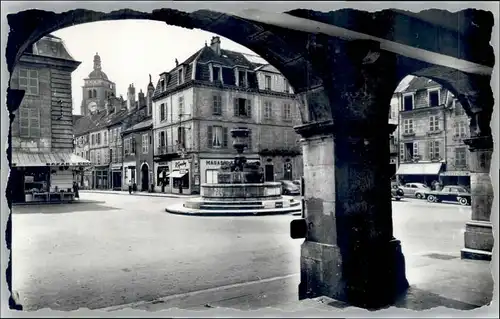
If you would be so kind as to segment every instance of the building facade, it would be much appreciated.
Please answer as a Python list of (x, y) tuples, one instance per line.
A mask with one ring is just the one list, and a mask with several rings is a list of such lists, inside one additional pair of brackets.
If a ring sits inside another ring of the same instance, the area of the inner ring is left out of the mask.
[[(147, 117), (151, 117), (152, 99), (154, 87), (151, 81), (148, 86), (146, 95), (141, 91), (136, 95), (134, 84), (129, 84), (126, 101), (121, 97), (117, 97), (114, 90), (101, 87), (103, 92), (107, 92), (97, 108), (87, 108), (87, 113), (75, 120), (75, 154), (87, 158), (93, 165), (83, 172), (78, 179), (80, 187), (92, 189), (110, 189), (121, 190), (126, 188), (127, 180), (125, 173), (122, 133), (127, 129), (142, 121)], [(105, 83), (115, 84), (108, 80), (100, 65), (100, 59), (97, 55), (94, 59), (94, 71), (89, 75), (88, 79), (99, 77)], [(82, 105), (89, 100), (84, 96)], [(103, 95), (98, 93), (97, 97), (102, 99)], [(87, 87), (87, 78), (83, 87)]]
[(302, 175), (302, 159), (298, 142), (299, 138), (292, 127), (299, 123), (298, 107), (293, 92), (285, 78), (273, 67), (265, 63), (257, 63), (240, 53), (221, 49), (220, 37), (213, 37), (210, 46), (205, 46), (182, 63), (176, 65), (170, 72), (161, 74), (153, 98), (154, 174), (156, 191), (188, 194), (199, 193), (201, 183), (217, 183), (217, 173), (222, 164), (233, 160), (236, 154), (232, 146), (231, 128), (244, 127), (250, 129), (249, 145), (245, 152), (249, 162), (260, 162), (264, 169), (266, 181), (277, 181), (283, 179), (299, 179)]
[(446, 184), (457, 184), (466, 186), (470, 185), (467, 148), (463, 141), (468, 135), (467, 123), (468, 119), (458, 100), (448, 91), (432, 80), (420, 77), (415, 77), (400, 95), (400, 113), (399, 148), (400, 163), (397, 175), (401, 182), (422, 182), (430, 185), (435, 181), (439, 181), (441, 185)]
[(38, 201), (47, 201), (73, 199), (73, 178), (76, 172), (81, 171), (89, 162), (73, 153), (73, 125), (71, 87), (71, 73), (81, 64), (71, 57), (61, 39), (51, 35), (44, 37), (27, 49), (23, 54), (12, 75), (10, 87), (14, 89), (24, 90), (24, 97), (19, 109), (14, 112), (15, 118), (12, 124), (12, 162), (11, 179), (13, 183), (13, 202)]
[(123, 172), (124, 180), (133, 184), (138, 191), (151, 191), (154, 189), (153, 166), (153, 146), (152, 123), (151, 116), (149, 118), (132, 126), (124, 131), (122, 134), (123, 148)]

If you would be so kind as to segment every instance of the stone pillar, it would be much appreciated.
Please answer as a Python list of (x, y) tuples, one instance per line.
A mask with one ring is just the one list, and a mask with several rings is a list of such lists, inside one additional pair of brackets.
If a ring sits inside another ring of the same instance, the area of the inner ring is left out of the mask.
[(405, 274), (405, 264), (399, 241), (393, 238), (389, 167), (389, 125), (379, 128), (379, 134), (351, 136), (333, 132), (333, 120), (296, 127), (303, 138), (305, 193), (305, 219), (308, 226), (306, 238), (301, 248), (301, 282), (299, 286), (299, 299), (312, 298), (322, 295), (344, 301), (357, 306), (370, 308), (391, 304), (408, 286)]
[(493, 141), (491, 136), (478, 136), (463, 141), (469, 146), (470, 156), (471, 204), (472, 213), (470, 221), (466, 223), (464, 238), (465, 247), (461, 251), (462, 258), (467, 259), (472, 259), (491, 260), (492, 255), (493, 241), (492, 224), (490, 220), (492, 204), (494, 195), (490, 177), (490, 167), (493, 150)]

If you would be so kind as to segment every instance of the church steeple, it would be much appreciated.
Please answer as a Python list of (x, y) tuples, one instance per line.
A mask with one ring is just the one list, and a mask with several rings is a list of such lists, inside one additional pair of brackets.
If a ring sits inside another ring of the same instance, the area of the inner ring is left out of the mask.
[(100, 72), (101, 68), (101, 59), (97, 52), (96, 55), (94, 57), (94, 70), (99, 70)]

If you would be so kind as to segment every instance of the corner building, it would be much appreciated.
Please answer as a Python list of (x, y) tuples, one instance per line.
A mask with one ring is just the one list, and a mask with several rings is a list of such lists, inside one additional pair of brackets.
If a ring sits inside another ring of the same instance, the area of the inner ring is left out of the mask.
[(298, 104), (292, 89), (285, 78), (273, 67), (258, 57), (222, 49), (220, 37), (213, 37), (210, 46), (206, 45), (182, 63), (178, 63), (170, 72), (162, 73), (156, 87), (153, 97), (154, 175), (156, 191), (188, 194), (199, 193), (201, 183), (217, 183), (217, 171), (224, 162), (231, 161), (236, 154), (232, 146), (231, 128), (245, 127), (251, 130), (248, 148), (245, 153), (249, 162), (260, 162), (263, 167), (266, 181), (272, 181), (300, 179), (302, 175), (302, 159), (299, 137), (292, 128), (300, 122)]

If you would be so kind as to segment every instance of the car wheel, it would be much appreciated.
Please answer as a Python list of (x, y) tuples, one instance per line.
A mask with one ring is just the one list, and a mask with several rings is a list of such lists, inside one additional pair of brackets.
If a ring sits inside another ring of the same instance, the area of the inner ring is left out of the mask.
[(417, 194), (415, 195), (417, 199), (422, 199), (423, 197), (423, 195), (419, 193), (415, 193)]
[(458, 201), (462, 206), (466, 206), (469, 205), (469, 200), (468, 202), (467, 198), (461, 197), (458, 200)]
[(396, 197), (395, 199), (396, 201), (400, 201), (402, 199), (400, 197)]
[(427, 198), (428, 201), (431, 202), (435, 202), (433, 203), (437, 202), (437, 198), (433, 195), (429, 195)]

